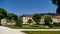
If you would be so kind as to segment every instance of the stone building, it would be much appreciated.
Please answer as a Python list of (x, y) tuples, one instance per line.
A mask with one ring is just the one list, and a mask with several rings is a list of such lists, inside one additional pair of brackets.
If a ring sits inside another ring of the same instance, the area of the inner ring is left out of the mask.
[(53, 19), (53, 23), (60, 23), (60, 16), (55, 16), (51, 19)]
[[(52, 19), (52, 24), (55, 23), (60, 23), (60, 16), (54, 16), (46, 14), (42, 16), (41, 15), (41, 19), (39, 23), (41, 24), (45, 24), (44, 19), (48, 16), (50, 16)], [(35, 23), (32, 18), (33, 15), (25, 14), (24, 14), (20, 17), (22, 17), (23, 23), (24, 24), (29, 24), (27, 23), (29, 19), (32, 19), (34, 25)]]
[(8, 19), (4, 18), (2, 19), (1, 20), (1, 24), (3, 25), (7, 25), (7, 20)]
[(2, 20), (1, 18), (1, 24), (4, 25), (13, 25), (17, 23), (13, 20), (7, 20), (7, 18), (3, 18)]
[[(28, 20), (30, 19), (34, 22), (31, 24), (35, 24), (35, 23), (32, 18), (33, 16), (34, 15), (24, 14), (21, 16), (22, 21), (23, 19), (23, 24), (28, 24)], [(42, 18), (41, 19), (39, 23), (42, 24), (46, 24), (44, 22), (44, 18), (47, 16), (51, 16), (49, 15), (44, 15), (40, 17)]]
[(23, 24), (29, 24), (27, 23), (30, 18), (33, 22), (32, 24), (35, 23), (32, 18), (32, 15), (27, 14), (23, 14), (21, 17), (22, 21), (23, 19)]
[[(55, 23), (60, 23), (60, 16), (54, 16), (46, 14), (42, 16), (41, 15), (41, 19), (39, 23), (41, 24), (45, 24), (44, 19), (48, 16), (52, 17), (52, 24)], [(30, 19), (34, 22), (30, 24), (35, 24), (35, 23), (32, 18), (34, 16), (29, 14), (28, 14), (24, 14), (19, 17), (23, 20), (23, 24), (29, 24), (28, 21)], [(1, 18), (1, 24), (4, 25), (12, 25), (16, 24), (16, 20), (15, 22), (12, 18), (12, 20), (7, 20), (7, 18), (3, 18), (2, 20)]]

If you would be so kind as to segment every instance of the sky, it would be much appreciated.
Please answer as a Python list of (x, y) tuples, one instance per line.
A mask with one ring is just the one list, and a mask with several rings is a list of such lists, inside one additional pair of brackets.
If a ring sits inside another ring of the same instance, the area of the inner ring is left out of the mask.
[(52, 1), (50, 0), (0, 0), (0, 8), (4, 8), (8, 13), (14, 13), (19, 16), (20, 15), (25, 14), (29, 14), (42, 13), (56, 13), (57, 6), (52, 4)]

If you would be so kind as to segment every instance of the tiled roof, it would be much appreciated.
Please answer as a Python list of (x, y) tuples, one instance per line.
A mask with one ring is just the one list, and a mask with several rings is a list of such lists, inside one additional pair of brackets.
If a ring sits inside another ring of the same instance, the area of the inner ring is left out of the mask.
[(60, 19), (60, 16), (55, 16), (52, 18)]
[(24, 14), (20, 17), (32, 17), (32, 15), (28, 14)]
[[(52, 18), (60, 19), (60, 15), (58, 16), (54, 16), (46, 14), (42, 16), (43, 18), (49, 16), (54, 17)], [(22, 17), (32, 17), (34, 15), (26, 14), (21, 15), (23, 16), (19, 16)]]

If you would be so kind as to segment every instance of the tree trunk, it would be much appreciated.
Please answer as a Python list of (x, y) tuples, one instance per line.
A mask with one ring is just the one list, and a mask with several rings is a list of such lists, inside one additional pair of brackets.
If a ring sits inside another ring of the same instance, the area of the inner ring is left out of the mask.
[(39, 22), (37, 22), (36, 25), (39, 26)]
[(0, 21), (0, 25), (2, 25), (1, 22), (1, 18)]

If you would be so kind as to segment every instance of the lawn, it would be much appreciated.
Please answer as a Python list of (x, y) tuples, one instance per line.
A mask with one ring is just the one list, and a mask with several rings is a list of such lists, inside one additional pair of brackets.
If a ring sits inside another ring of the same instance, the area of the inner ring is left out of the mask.
[(24, 33), (31, 34), (60, 34), (60, 31), (24, 31)]
[(46, 28), (46, 27), (41, 25), (39, 26), (27, 26), (29, 25), (21, 27), (20, 27), (12, 25), (7, 25), (9, 26), (5, 26), (7, 27), (15, 29), (48, 29), (50, 28)]
[(47, 28), (43, 25), (41, 25), (37, 27), (33, 26), (28, 26), (28, 25), (23, 27), (19, 27), (14, 25), (7, 25), (9, 26), (5, 26), (7, 27), (15, 29), (60, 29), (60, 26), (55, 27), (51, 27)]

